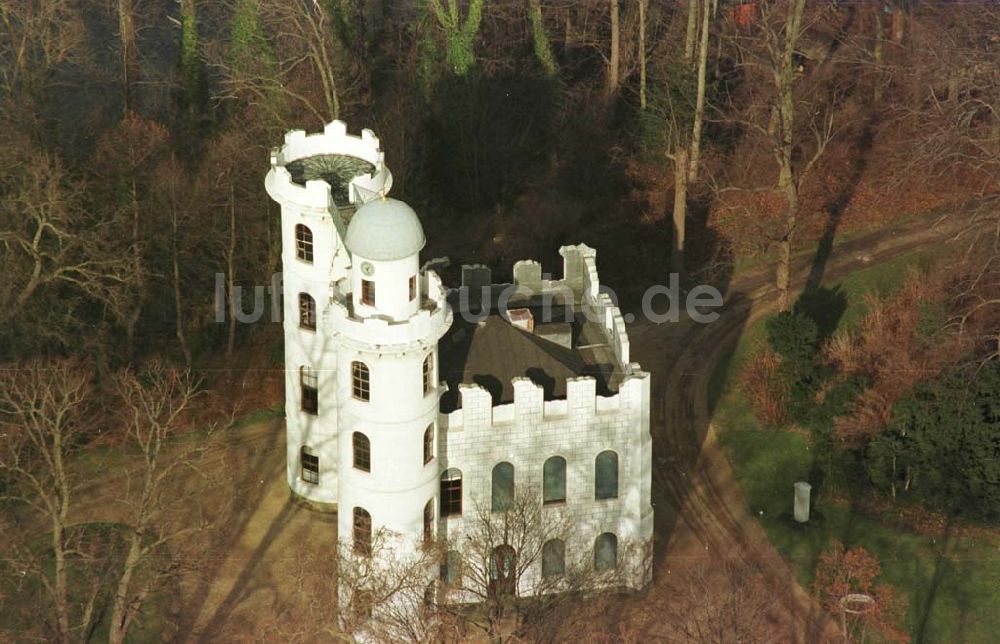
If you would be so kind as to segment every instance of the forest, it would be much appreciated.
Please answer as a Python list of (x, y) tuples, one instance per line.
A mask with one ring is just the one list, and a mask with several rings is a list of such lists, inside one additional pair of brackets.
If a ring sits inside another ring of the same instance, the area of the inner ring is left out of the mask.
[[(455, 284), (461, 264), (486, 264), (501, 278), (517, 259), (536, 258), (555, 273), (562, 244), (586, 243), (599, 251), (602, 281), (612, 285), (623, 310), (637, 310), (644, 290), (678, 273), (685, 288), (710, 283), (728, 297), (733, 284), (758, 271), (767, 290), (758, 341), (732, 367), (731, 389), (764, 432), (798, 432), (819, 455), (808, 475), (839, 496), (864, 499), (871, 514), (892, 507), (957, 521), (996, 540), (1000, 502), (1000, 6), (954, 0), (167, 0), (2, 0), (0, 21), (0, 293), (0, 541), (12, 545), (0, 561), (0, 633), (18, 641), (144, 641), (160, 631), (167, 642), (194, 637), (176, 592), (220, 553), (228, 525), (241, 517), (238, 491), (256, 480), (216, 469), (213, 439), (249, 421), (280, 417), (284, 386), (281, 321), (237, 322), (236, 309), (271, 311), (274, 277), (281, 272), (280, 209), (263, 190), (270, 151), (289, 129), (316, 131), (335, 118), (378, 134), (394, 177), (394, 194), (419, 212), (428, 239), (423, 259), (439, 258), (445, 283)], [(913, 218), (949, 231), (935, 251), (887, 293), (847, 293), (827, 281), (834, 252), (844, 241), (892, 231)], [(775, 606), (733, 604), (747, 589), (747, 573), (724, 570), (722, 582), (685, 576), (682, 592), (712, 595), (744, 641), (771, 641)], [(492, 615), (482, 630), (495, 641), (558, 641), (570, 631), (566, 604), (518, 611), (521, 627)], [(664, 589), (650, 592), (641, 613), (590, 603), (594, 641), (644, 641)], [(122, 453), (132, 458), (116, 501), (125, 508), (116, 521), (83, 523), (96, 472), (118, 468)], [(838, 544), (826, 550), (810, 591), (839, 620), (832, 594), (847, 556), (865, 557)], [(868, 627), (885, 641), (919, 640), (903, 607), (855, 620), (853, 635)], [(731, 641), (711, 631), (712, 616), (679, 610), (668, 616), (683, 641)], [(211, 509), (175, 479), (181, 470), (198, 473), (225, 500)], [(328, 631), (286, 633), (270, 622), (257, 636), (276, 641), (330, 636)], [(310, 621), (337, 621), (310, 603)], [(879, 568), (866, 560), (868, 588)]]

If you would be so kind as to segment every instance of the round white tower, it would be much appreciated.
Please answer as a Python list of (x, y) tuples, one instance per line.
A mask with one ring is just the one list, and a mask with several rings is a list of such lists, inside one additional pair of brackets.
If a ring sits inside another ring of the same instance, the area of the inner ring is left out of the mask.
[(299, 129), (286, 134), (283, 147), (271, 151), (271, 168), (264, 182), (269, 195), (281, 206), (283, 283), (283, 325), (285, 345), (287, 480), (292, 492), (314, 503), (332, 506), (338, 501), (338, 453), (339, 427), (336, 397), (338, 370), (335, 336), (326, 321), (334, 293), (341, 287), (348, 288), (351, 260), (343, 242), (347, 219), (357, 206), (382, 197), (392, 186), (392, 177), (385, 165), (379, 141), (370, 130), (363, 130), (360, 136), (349, 135), (343, 122), (333, 121), (320, 133), (308, 135)]
[(351, 256), (350, 293), (339, 292), (328, 315), (338, 357), (337, 400), (340, 432), (338, 518), (340, 540), (364, 551), (364, 540), (383, 528), (398, 536), (392, 548), (414, 548), (436, 524), (438, 484), (437, 423), (441, 389), (438, 377), (437, 343), (453, 319), (439, 279), (432, 271), (419, 271), (419, 253), (426, 241), (415, 211), (400, 201), (382, 198), (359, 207), (348, 227), (345, 242)]

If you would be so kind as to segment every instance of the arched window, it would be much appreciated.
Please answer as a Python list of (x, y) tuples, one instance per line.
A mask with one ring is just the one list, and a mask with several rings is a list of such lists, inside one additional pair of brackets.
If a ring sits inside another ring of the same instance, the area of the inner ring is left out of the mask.
[(409, 278), (409, 300), (412, 301), (417, 298), (417, 277), (414, 275)]
[(353, 551), (358, 554), (365, 556), (370, 556), (372, 551), (372, 522), (371, 515), (364, 509), (360, 507), (353, 507)]
[(423, 437), (423, 463), (426, 464), (430, 463), (434, 457), (434, 443), (435, 437), (434, 424), (429, 424), (425, 430)]
[(300, 389), (301, 407), (302, 411), (314, 415), (318, 414), (318, 377), (315, 371), (306, 366), (300, 366)]
[(611, 450), (602, 452), (596, 457), (595, 464), (595, 498), (599, 500), (602, 499), (618, 498), (618, 454)]
[(433, 353), (427, 355), (423, 363), (423, 393), (426, 397), (433, 389), (434, 370), (434, 360)]
[(311, 230), (307, 226), (300, 224), (296, 224), (295, 230), (296, 257), (300, 260), (309, 263), (313, 263), (313, 235)]
[(315, 331), (316, 327), (316, 309), (315, 300), (308, 293), (299, 293), (299, 306), (300, 328), (308, 330)]
[(462, 474), (461, 470), (453, 468), (447, 470), (441, 475), (440, 482), (440, 516), (445, 517), (462, 514)]
[(353, 458), (353, 467), (362, 471), (367, 472), (371, 472), (371, 454), (370, 439), (364, 434), (360, 432), (354, 432), (352, 436)]
[(565, 502), (566, 498), (566, 460), (560, 456), (553, 456), (546, 460), (543, 466), (543, 503), (548, 504)]
[(549, 578), (562, 576), (565, 572), (565, 545), (563, 541), (558, 539), (553, 539), (544, 543), (542, 551), (542, 574), (543, 578)]
[(500, 462), (492, 469), (492, 511), (506, 511), (513, 505), (514, 497), (514, 469), (513, 465), (507, 462)]
[(516, 551), (513, 547), (507, 544), (503, 544), (494, 548), (491, 554), (489, 565), (489, 592), (495, 596), (508, 596), (513, 594), (516, 584), (516, 560), (517, 556)]
[(370, 372), (368, 367), (364, 363), (357, 361), (351, 362), (352, 391), (352, 395), (356, 400), (366, 401), (370, 401)]
[(433, 524), (434, 520), (434, 500), (430, 499), (425, 505), (423, 513), (423, 540), (425, 544), (429, 544), (432, 542), (434, 535), (434, 528)]
[(617, 566), (617, 537), (612, 533), (603, 533), (596, 538), (594, 550), (594, 564), (596, 572), (606, 572), (615, 570)]
[(309, 447), (302, 446), (300, 452), (300, 475), (303, 481), (313, 484), (319, 484), (319, 457)]

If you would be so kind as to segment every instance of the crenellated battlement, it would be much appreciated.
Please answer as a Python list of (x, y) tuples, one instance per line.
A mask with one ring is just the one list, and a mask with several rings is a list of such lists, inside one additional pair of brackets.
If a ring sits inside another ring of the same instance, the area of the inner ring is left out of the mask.
[(426, 342), (429, 337), (436, 342), (451, 325), (452, 313), (446, 301), (445, 290), (439, 276), (433, 271), (427, 270), (421, 276), (421, 290), (425, 295), (424, 304), (416, 314), (406, 320), (394, 321), (379, 317), (358, 317), (353, 315), (349, 299), (332, 298), (324, 322), (333, 332), (342, 336), (343, 341), (361, 346), (405, 346), (419, 341)]
[(323, 179), (306, 180), (304, 184), (296, 183), (288, 168), (289, 164), (311, 158), (331, 156), (342, 156), (361, 160), (373, 166), (374, 170), (370, 173), (362, 172), (349, 179), (347, 193), (350, 204), (360, 205), (388, 193), (392, 185), (392, 176), (384, 161), (384, 155), (378, 137), (369, 129), (362, 130), (360, 136), (348, 134), (345, 122), (335, 120), (325, 126), (323, 132), (307, 133), (302, 130), (293, 130), (286, 133), (283, 146), (271, 149), (270, 158), (271, 169), (264, 182), (269, 194), (280, 203), (298, 206), (304, 213), (321, 214), (335, 209), (329, 184)]
[(489, 297), (490, 301), (497, 301), (503, 293), (508, 301), (543, 296), (551, 297), (554, 302), (564, 301), (572, 304), (590, 320), (599, 325), (620, 366), (626, 368), (630, 362), (629, 340), (623, 315), (608, 293), (602, 291), (596, 264), (596, 250), (584, 244), (560, 247), (559, 252), (563, 259), (563, 275), (561, 279), (545, 279), (541, 263), (535, 260), (520, 260), (513, 264), (513, 284), (491, 284), (489, 267), (481, 265), (462, 266), (462, 287), (470, 289), (466, 301), (477, 303), (484, 297)]
[(566, 381), (566, 399), (545, 400), (542, 386), (525, 377), (513, 379), (514, 402), (494, 406), (491, 394), (482, 386), (474, 384), (460, 384), (461, 407), (447, 414), (449, 431), (478, 430), (501, 430), (505, 427), (519, 427), (538, 424), (552, 420), (582, 420), (603, 416), (618, 417), (641, 414), (644, 402), (648, 397), (649, 375), (634, 365), (623, 381), (617, 393), (607, 396), (597, 395), (595, 378), (588, 376), (571, 378)]

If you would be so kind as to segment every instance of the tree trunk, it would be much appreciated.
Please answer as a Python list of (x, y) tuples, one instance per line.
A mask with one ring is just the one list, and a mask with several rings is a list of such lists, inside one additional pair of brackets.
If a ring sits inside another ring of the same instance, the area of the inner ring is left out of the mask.
[(609, 0), (610, 6), (611, 36), (609, 66), (607, 79), (606, 98), (609, 105), (618, 91), (620, 67), (620, 25), (618, 0)]
[(175, 331), (185, 362), (186, 369), (190, 369), (192, 365), (192, 357), (188, 345), (184, 328), (183, 303), (179, 264), (178, 225), (177, 207), (175, 202), (172, 206), (171, 233), (172, 279), (173, 283), (175, 314)]
[(645, 111), (647, 102), (646, 91), (646, 39), (645, 35), (646, 23), (646, 11), (649, 0), (639, 0), (639, 41), (638, 45), (639, 67), (639, 71), (640, 77), (639, 81), (640, 109)]
[(702, 132), (705, 102), (707, 64), (711, 13), (708, 6), (704, 6), (699, 46), (697, 81), (697, 93), (691, 144), (691, 153), (690, 158), (688, 180), (692, 182), (697, 180), (700, 158), (700, 141)]
[(126, 351), (127, 359), (131, 360), (135, 351), (135, 336), (138, 323), (142, 310), (142, 304), (145, 293), (144, 267), (142, 259), (140, 221), (140, 208), (138, 198), (138, 189), (135, 177), (136, 168), (132, 168), (131, 185), (131, 203), (132, 217), (131, 246), (134, 273), (136, 288), (134, 300), (131, 304), (126, 322)]
[(792, 238), (795, 230), (799, 208), (798, 183), (793, 164), (794, 140), (794, 85), (795, 75), (794, 56), (799, 36), (805, 0), (794, 0), (789, 6), (785, 29), (785, 42), (775, 79), (778, 92), (778, 141), (777, 152), (779, 164), (778, 190), (786, 197), (784, 229), (778, 241), (779, 253), (776, 277), (776, 289), (778, 293), (778, 306), (780, 311), (789, 311), (791, 307), (790, 296), (790, 271)]
[(228, 308), (229, 312), (226, 357), (232, 357), (235, 345), (236, 317), (235, 274), (235, 249), (236, 245), (235, 204), (234, 186), (230, 183), (230, 191), (229, 208), (230, 212), (229, 223), (229, 241), (226, 256), (226, 281)]
[(873, 55), (874, 65), (874, 73), (873, 102), (874, 108), (878, 109), (882, 102), (882, 77), (881, 73), (884, 54), (884, 28), (882, 14), (882, 9), (879, 5), (874, 7), (875, 25), (875, 39)]
[(688, 0), (687, 20), (684, 51), (684, 61), (690, 63), (693, 59), (695, 47), (697, 28), (698, 6), (698, 0)]
[(138, 76), (138, 60), (136, 46), (136, 35), (133, 20), (133, 7), (132, 0), (117, 0), (117, 8), (119, 27), (119, 34), (122, 64), (122, 74), (125, 110), (132, 110), (132, 101), (131, 88)]
[(528, 4), (529, 10), (529, 18), (531, 23), (534, 48), (535, 54), (545, 73), (549, 78), (553, 78), (557, 75), (558, 69), (548, 36), (545, 30), (545, 26), (541, 9), (540, 0), (529, 0)]
[(132, 578), (141, 557), (141, 533), (136, 528), (130, 536), (128, 552), (122, 573), (117, 585), (113, 603), (108, 636), (109, 644), (120, 644), (124, 641), (133, 617), (130, 599)]
[(688, 179), (688, 151), (680, 145), (674, 154), (674, 177), (675, 183), (674, 187), (673, 220), (673, 246), (671, 258), (672, 271), (683, 278), (685, 265), (684, 258), (684, 252), (686, 228), (686, 196)]

